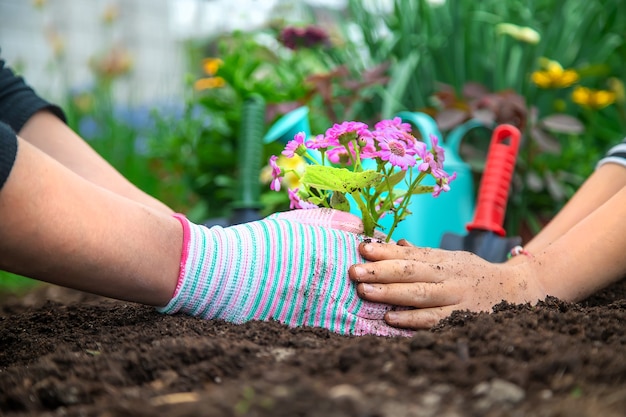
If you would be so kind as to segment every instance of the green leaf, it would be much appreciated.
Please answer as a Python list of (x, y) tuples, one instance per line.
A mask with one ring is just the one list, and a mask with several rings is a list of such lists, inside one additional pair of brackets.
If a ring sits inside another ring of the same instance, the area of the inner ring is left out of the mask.
[(324, 199), (319, 197), (314, 196), (310, 196), (312, 197), (307, 198), (307, 201), (318, 206), (322, 206), (323, 204)]
[(385, 191), (389, 191), (389, 188), (393, 189), (393, 188), (405, 178), (407, 171), (399, 170), (398, 172), (389, 176), (387, 181), (382, 181), (376, 188), (376, 193), (381, 193)]
[(393, 114), (404, 107), (402, 99), (409, 83), (414, 74), (421, 55), (416, 51), (414, 51), (401, 60), (392, 68), (391, 81), (384, 93), (385, 95), (381, 112), (383, 118), (391, 118)]
[(434, 192), (434, 186), (417, 186), (413, 191), (412, 193), (413, 195), (420, 194), (430, 193)]
[(368, 170), (360, 172), (352, 172), (347, 169), (316, 165), (306, 166), (306, 170), (301, 180), (305, 184), (322, 190), (337, 191), (345, 193), (349, 193), (369, 187), (381, 181), (383, 175), (373, 170)]

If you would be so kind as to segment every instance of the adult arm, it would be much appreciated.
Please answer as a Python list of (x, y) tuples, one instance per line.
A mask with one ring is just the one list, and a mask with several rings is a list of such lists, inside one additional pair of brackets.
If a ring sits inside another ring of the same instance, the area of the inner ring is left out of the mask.
[(172, 210), (163, 203), (139, 189), (124, 177), (60, 119), (48, 110), (42, 110), (31, 116), (18, 133), (22, 138), (75, 173), (96, 185), (100, 186), (120, 195), (167, 214), (173, 214)]
[(173, 294), (179, 271), (182, 243), (182, 230), (178, 221), (171, 216), (101, 187), (77, 174), (26, 141), (18, 138), (15, 162), (0, 192), (0, 269), (56, 284), (115, 298), (155, 305), (165, 305)]
[(11, 129), (33, 145), (79, 175), (97, 185), (101, 186), (121, 195), (172, 215), (172, 210), (162, 203), (139, 189), (127, 180), (99, 155), (81, 138), (65, 124), (65, 117), (61, 108), (47, 101), (38, 95), (25, 81), (22, 77), (18, 76), (0, 59), (0, 122), (6, 123)]

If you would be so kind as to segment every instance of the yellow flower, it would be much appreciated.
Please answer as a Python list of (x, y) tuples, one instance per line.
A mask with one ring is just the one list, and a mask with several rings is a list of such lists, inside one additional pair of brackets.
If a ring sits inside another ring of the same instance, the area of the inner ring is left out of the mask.
[(496, 32), (500, 34), (506, 34), (512, 37), (517, 40), (527, 43), (532, 44), (536, 44), (541, 40), (541, 35), (535, 30), (529, 27), (521, 27), (513, 24), (507, 23), (501, 23), (496, 26)]
[(605, 107), (615, 102), (616, 95), (613, 91), (592, 89), (580, 86), (575, 88), (572, 94), (572, 100), (577, 104), (584, 107), (597, 110)]
[[(292, 172), (287, 172), (284, 177), (282, 184), (290, 189), (299, 188), (301, 184), (299, 177), (300, 176), (304, 175), (304, 171), (307, 164), (306, 163), (305, 159), (298, 155), (294, 155), (291, 159), (283, 155), (280, 155), (276, 162), (280, 167), (283, 172), (290, 171), (295, 171), (299, 175), (296, 175)], [(273, 179), (271, 174), (272, 168), (268, 165), (261, 170), (261, 181), (264, 183), (268, 183)]]
[(223, 63), (222, 59), (216, 58), (206, 58), (202, 60), (202, 65), (204, 72), (208, 75), (215, 75), (217, 72), (219, 68)]
[(547, 89), (548, 88), (564, 88), (570, 86), (579, 80), (579, 74), (574, 70), (569, 69), (564, 70), (558, 62), (544, 58), (541, 58), (540, 63), (543, 69), (535, 71), (531, 74), (531, 78), (534, 83), (541, 88)]
[(221, 77), (209, 77), (203, 78), (197, 80), (194, 84), (194, 90), (199, 91), (210, 89), (223, 87), (225, 84), (225, 80)]
[(197, 80), (194, 84), (194, 90), (199, 91), (210, 89), (223, 87), (226, 83), (224, 79), (218, 76), (213, 77), (217, 72), (219, 68), (223, 63), (222, 59), (216, 58), (205, 58), (202, 62), (202, 66), (203, 70), (209, 77), (202, 78)]

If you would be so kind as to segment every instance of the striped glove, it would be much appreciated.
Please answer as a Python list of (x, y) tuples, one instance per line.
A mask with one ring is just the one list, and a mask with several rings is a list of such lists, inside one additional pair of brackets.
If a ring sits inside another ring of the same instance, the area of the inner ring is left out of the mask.
[(178, 284), (172, 300), (158, 311), (170, 314), (180, 312), (208, 319), (222, 319), (236, 324), (252, 320), (276, 320), (291, 327), (302, 326), (323, 327), (340, 334), (353, 335), (410, 336), (413, 332), (391, 327), (384, 322), (383, 315), (393, 307), (361, 300), (357, 295), (354, 283), (349, 280), (347, 272), (350, 265), (364, 262), (358, 253), (358, 244), (364, 237), (355, 234), (362, 231), (360, 220), (351, 214), (328, 209), (314, 209), (280, 213), (259, 221), (223, 228), (216, 226), (209, 229), (192, 223), (182, 216), (177, 216), (184, 228), (184, 247)]

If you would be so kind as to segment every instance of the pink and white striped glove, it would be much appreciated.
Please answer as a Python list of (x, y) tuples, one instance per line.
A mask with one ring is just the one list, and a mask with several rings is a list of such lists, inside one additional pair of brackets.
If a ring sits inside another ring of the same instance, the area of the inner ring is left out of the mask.
[(217, 226), (209, 228), (191, 223), (184, 216), (176, 215), (184, 228), (184, 245), (179, 280), (173, 299), (158, 311), (170, 314), (180, 312), (208, 319), (222, 319), (230, 322), (241, 323), (252, 320), (276, 320), (291, 327), (302, 326), (323, 327), (340, 334), (352, 335), (411, 336), (414, 332), (390, 327), (383, 321), (384, 314), (393, 307), (361, 300), (356, 293), (355, 285), (349, 278), (347, 272), (350, 265), (365, 262), (358, 252), (358, 244), (363, 240), (361, 220), (348, 213), (326, 209), (314, 209), (280, 213), (259, 221), (223, 228)]

